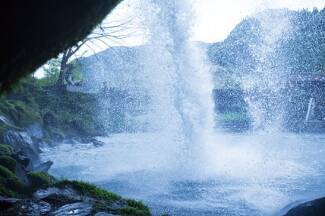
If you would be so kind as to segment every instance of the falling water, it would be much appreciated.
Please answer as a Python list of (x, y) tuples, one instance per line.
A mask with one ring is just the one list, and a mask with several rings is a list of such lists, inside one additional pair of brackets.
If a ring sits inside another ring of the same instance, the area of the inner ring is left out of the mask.
[(193, 148), (196, 148), (204, 142), (206, 138), (213, 129), (213, 111), (212, 92), (213, 86), (210, 75), (210, 70), (204, 55), (204, 51), (197, 42), (190, 41), (190, 35), (192, 15), (190, 2), (185, 0), (171, 0), (165, 1), (151, 0), (151, 8), (148, 12), (146, 21), (150, 31), (150, 35), (148, 45), (141, 59), (143, 66), (142, 74), (147, 91), (151, 98), (148, 118), (151, 129), (163, 133), (166, 140), (166, 145), (176, 146), (178, 153), (184, 154), (191, 154)]
[[(203, 215), (256, 216), (274, 215), (278, 211), (292, 202), (325, 194), (323, 187), (325, 180), (325, 161), (323, 155), (325, 148), (323, 135), (315, 136), (282, 133), (278, 131), (266, 134), (217, 134), (213, 133), (214, 123), (213, 103), (211, 95), (213, 87), (210, 75), (210, 68), (205, 58), (205, 50), (197, 43), (190, 40), (192, 13), (190, 0), (138, 0), (144, 4), (141, 15), (149, 33), (148, 40), (138, 57), (140, 67), (137, 76), (139, 90), (150, 97), (144, 117), (149, 124), (145, 132), (121, 133), (99, 138), (106, 144), (96, 148), (89, 145), (58, 145), (55, 149), (43, 150), (42, 159), (55, 161), (50, 173), (60, 177), (90, 181), (125, 196), (142, 200), (151, 207), (154, 216), (166, 213), (179, 216), (188, 215), (199, 216)], [(255, 121), (255, 129), (274, 128), (278, 129), (283, 107), (281, 93), (284, 69), (274, 61), (281, 58), (277, 53), (277, 47), (290, 28), (289, 20), (284, 17), (260, 16), (262, 43), (256, 46), (251, 47), (251, 51), (258, 60), (258, 66), (254, 72), (248, 75), (249, 82), (244, 80), (243, 85), (250, 103), (250, 109)]]
[(253, 119), (253, 130), (276, 131), (281, 129), (283, 117), (284, 99), (282, 90), (286, 82), (286, 78), (285, 74), (288, 74), (285, 67), (281, 66), (281, 62), (287, 57), (279, 52), (279, 48), (282, 42), (287, 38), (290, 33), (290, 21), (286, 10), (281, 11), (281, 13), (270, 10), (256, 15), (256, 18), (260, 26), (259, 36), (260, 34), (260, 40), (258, 43), (251, 46), (251, 54), (256, 60), (257, 64), (255, 70), (247, 76), (244, 82), (244, 88), (248, 96), (246, 100), (249, 106), (249, 110)]

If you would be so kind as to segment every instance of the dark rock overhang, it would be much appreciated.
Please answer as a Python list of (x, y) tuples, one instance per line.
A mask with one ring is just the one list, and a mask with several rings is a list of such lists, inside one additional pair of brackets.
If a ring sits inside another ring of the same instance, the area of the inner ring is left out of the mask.
[(2, 32), (0, 64), (0, 86), (1, 90), (8, 88), (20, 78), (35, 71), (39, 67), (51, 58), (56, 57), (59, 53), (72, 46), (88, 35), (91, 31), (121, 0), (29, 0), (27, 1), (13, 0), (3, 2), (0, 11)]

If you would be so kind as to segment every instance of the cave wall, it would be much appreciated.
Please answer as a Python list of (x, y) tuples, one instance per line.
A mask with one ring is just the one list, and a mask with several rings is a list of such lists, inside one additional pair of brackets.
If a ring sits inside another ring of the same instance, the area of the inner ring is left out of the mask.
[(105, 18), (105, 16), (122, 0), (31, 0), (27, 1), (13, 0), (2, 2), (0, 17), (0, 21), (2, 29), (0, 63), (0, 86), (1, 90), (7, 89), (21, 77), (33, 72), (48, 60), (58, 55), (59, 53), (72, 46), (87, 36), (96, 25)]

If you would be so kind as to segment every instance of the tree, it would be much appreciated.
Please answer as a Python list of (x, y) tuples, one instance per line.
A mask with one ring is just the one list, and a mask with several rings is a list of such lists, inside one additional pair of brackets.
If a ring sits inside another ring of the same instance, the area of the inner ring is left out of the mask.
[(66, 91), (67, 84), (74, 84), (71, 80), (72, 72), (76, 66), (76, 62), (72, 62), (72, 60), (77, 60), (85, 54), (85, 52), (80, 54), (81, 49), (85, 46), (95, 54), (96, 53), (94, 47), (100, 46), (99, 44), (106, 45), (104, 46), (109, 47), (109, 41), (114, 40), (119, 40), (123, 39), (127, 37), (129, 33), (124, 32), (126, 24), (130, 21), (126, 21), (128, 22), (119, 23), (116, 25), (108, 25), (104, 23), (99, 25), (90, 35), (81, 41), (76, 44), (76, 45), (69, 48), (62, 53), (60, 59), (59, 75), (56, 84), (57, 88), (62, 91)]

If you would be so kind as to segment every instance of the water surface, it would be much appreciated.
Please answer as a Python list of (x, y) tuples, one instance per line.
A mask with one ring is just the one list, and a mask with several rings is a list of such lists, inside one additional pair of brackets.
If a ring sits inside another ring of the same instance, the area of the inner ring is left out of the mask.
[(278, 215), (287, 206), (295, 202), (299, 202), (325, 195), (324, 185), (325, 181), (324, 169), (325, 163), (325, 135), (303, 135), (280, 133), (238, 134), (224, 134), (211, 137), (198, 148), (183, 148), (167, 143), (162, 134), (150, 133), (137, 133), (135, 134), (117, 134), (101, 139), (106, 145), (97, 148), (87, 144), (79, 145), (62, 144), (54, 149), (45, 150), (41, 157), (45, 160), (54, 160), (54, 165), (50, 172), (58, 177), (82, 180), (95, 183), (110, 190), (128, 197), (142, 200), (151, 207), (155, 216), (166, 212), (172, 215), (186, 215), (257, 216)]

